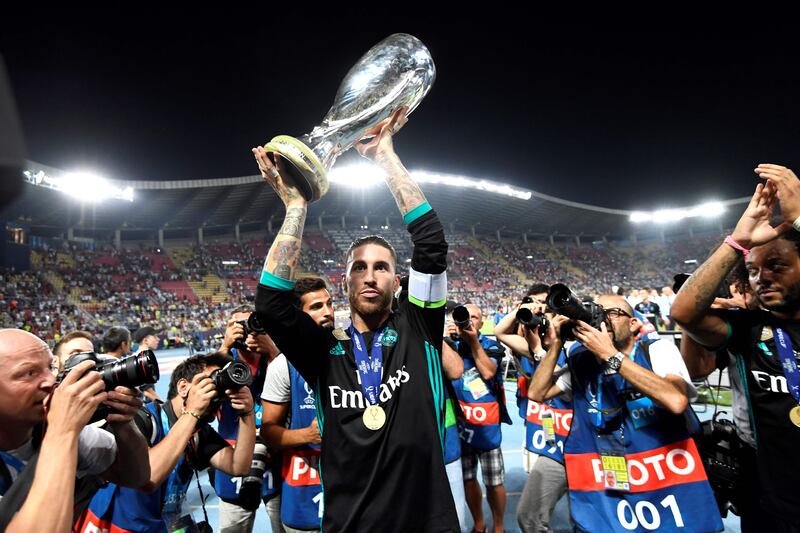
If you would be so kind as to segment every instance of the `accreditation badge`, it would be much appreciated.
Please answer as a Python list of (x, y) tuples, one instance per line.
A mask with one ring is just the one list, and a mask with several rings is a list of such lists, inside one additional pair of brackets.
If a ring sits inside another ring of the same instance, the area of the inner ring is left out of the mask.
[(603, 471), (603, 476), (604, 488), (608, 490), (613, 490), (621, 492), (630, 492), (630, 485), (627, 467), (627, 462), (624, 455), (606, 452), (601, 454), (601, 460)]
[(541, 419), (543, 430), (544, 430), (545, 440), (546, 443), (552, 445), (555, 441), (555, 436), (554, 421), (553, 417), (551, 413), (547, 413), (542, 415), (541, 414)]

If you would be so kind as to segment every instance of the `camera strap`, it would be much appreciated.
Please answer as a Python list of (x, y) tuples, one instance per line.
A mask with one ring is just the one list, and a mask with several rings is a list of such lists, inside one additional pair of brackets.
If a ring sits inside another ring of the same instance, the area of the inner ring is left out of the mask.
[[(205, 496), (200, 483), (198, 470), (192, 464), (192, 469), (194, 473), (198, 490), (199, 492), (200, 500), (204, 517), (205, 523), (210, 524), (205, 504), (207, 496)], [(197, 455), (196, 449), (193, 441), (189, 443), (194, 454)]]
[[(191, 480), (183, 482), (179, 479), (179, 471), (186, 460), (186, 453), (184, 452), (178, 462), (173, 469), (169, 476), (163, 496), (162, 514), (178, 514), (182, 503), (185, 499), (187, 488)], [(170, 425), (166, 410), (160, 407), (157, 407), (161, 420), (164, 437), (169, 433)]]

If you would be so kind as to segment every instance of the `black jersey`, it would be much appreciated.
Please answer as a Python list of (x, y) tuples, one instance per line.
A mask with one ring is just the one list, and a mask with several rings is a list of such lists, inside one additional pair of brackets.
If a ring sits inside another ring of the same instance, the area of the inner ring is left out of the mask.
[[(440, 532), (459, 530), (457, 516), (445, 468), (443, 449), (445, 417), (445, 396), (441, 365), (441, 351), (446, 293), (446, 244), (440, 222), (432, 211), (428, 210), (408, 225), (415, 245), (410, 274), (409, 295), (389, 317), (382, 339), (383, 372), (378, 400), (386, 413), (386, 422), (381, 429), (374, 431), (365, 427), (362, 418), (367, 402), (360, 384), (351, 340), (346, 330), (331, 330), (319, 327), (309, 316), (294, 307), (292, 292), (259, 284), (256, 301), (257, 311), (277, 345), (314, 390), (317, 398), (318, 421), (323, 440), (320, 467), (324, 498), (323, 531)], [(371, 345), (372, 335), (365, 334), (367, 346)]]
[(757, 459), (763, 507), (781, 516), (784, 520), (795, 523), (800, 522), (800, 493), (797, 489), (800, 485), (800, 429), (790, 422), (789, 411), (798, 404), (790, 393), (773, 337), (773, 327), (780, 327), (790, 336), (796, 360), (800, 354), (800, 322), (782, 320), (766, 311), (749, 311), (737, 310), (722, 313), (731, 327), (731, 335), (727, 347), (737, 365), (730, 368), (730, 372), (739, 372), (747, 385), (745, 389), (755, 429), (757, 445)]

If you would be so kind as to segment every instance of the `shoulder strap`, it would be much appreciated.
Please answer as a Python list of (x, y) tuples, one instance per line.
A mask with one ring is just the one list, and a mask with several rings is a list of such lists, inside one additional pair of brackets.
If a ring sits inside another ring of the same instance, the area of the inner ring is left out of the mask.
[(5, 531), (10, 522), (22, 506), (27, 497), (33, 482), (37, 462), (38, 462), (39, 451), (37, 450), (28, 462), (26, 466), (0, 501), (0, 531)]

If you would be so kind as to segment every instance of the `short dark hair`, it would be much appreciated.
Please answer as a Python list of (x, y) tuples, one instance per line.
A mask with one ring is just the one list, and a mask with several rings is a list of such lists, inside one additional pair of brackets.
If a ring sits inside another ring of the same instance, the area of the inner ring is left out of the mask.
[(295, 281), (295, 285), (293, 291), (296, 301), (297, 306), (300, 307), (302, 296), (309, 293), (328, 288), (327, 284), (324, 279), (314, 276), (307, 276), (299, 278)]
[(526, 296), (531, 296), (537, 294), (548, 293), (550, 288), (549, 285), (541, 283), (535, 283), (527, 290)]
[(390, 251), (393, 263), (396, 269), (397, 258), (396, 253), (392, 245), (384, 238), (378, 235), (369, 235), (367, 236), (361, 237), (353, 241), (348, 248), (345, 257), (345, 263), (346, 263), (355, 249), (370, 244), (378, 245), (385, 248)]
[(119, 349), (123, 342), (131, 342), (131, 333), (127, 328), (120, 326), (115, 326), (108, 329), (103, 336), (102, 341), (103, 350), (107, 352), (113, 352)]
[(235, 314), (242, 313), (254, 313), (254, 307), (248, 304), (242, 304), (230, 311), (229, 315), (231, 316)]
[(785, 240), (794, 244), (798, 254), (800, 257), (800, 232), (793, 228), (790, 228), (782, 233), (778, 238)]
[(94, 340), (92, 335), (89, 332), (81, 330), (76, 330), (67, 333), (57, 342), (53, 348), (53, 354), (60, 357), (60, 353), (59, 353), (65, 344), (77, 338), (82, 338), (86, 339), (90, 341), (94, 344)]
[(221, 368), (233, 360), (231, 356), (218, 352), (208, 353), (210, 354), (191, 356), (179, 363), (173, 371), (170, 381), (168, 392), (168, 399), (171, 399), (178, 395), (177, 384), (179, 380), (184, 379), (191, 382), (197, 374), (202, 373), (209, 366), (217, 366)]

